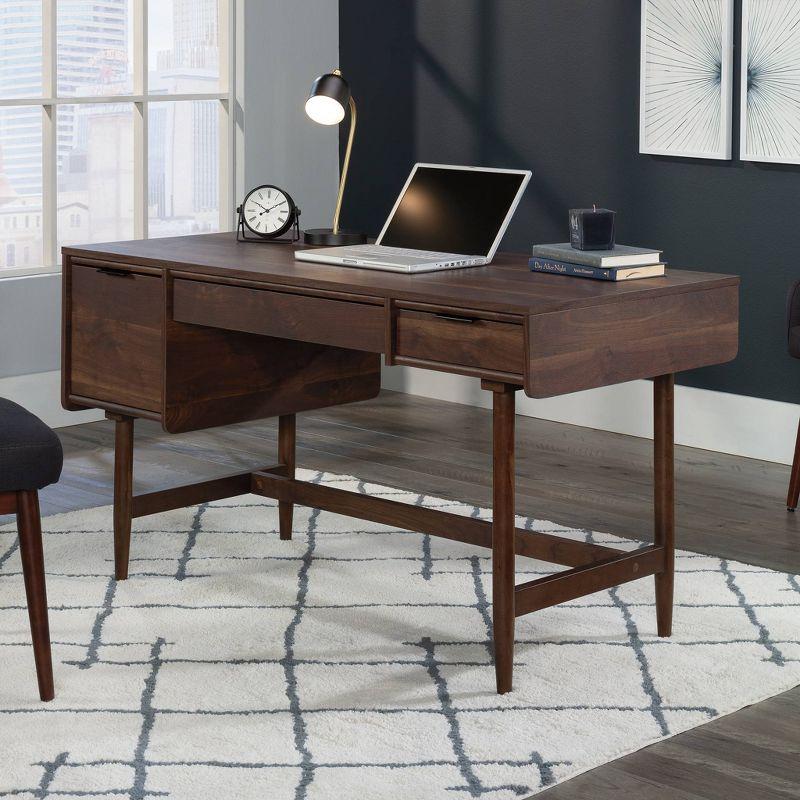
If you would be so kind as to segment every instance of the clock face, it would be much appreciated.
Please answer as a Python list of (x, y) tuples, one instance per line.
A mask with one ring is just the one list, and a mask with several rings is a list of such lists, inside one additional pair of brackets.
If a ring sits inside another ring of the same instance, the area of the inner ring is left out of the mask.
[(242, 212), (245, 224), (253, 232), (262, 236), (278, 236), (290, 227), (293, 221), (294, 209), (294, 204), (286, 193), (274, 186), (262, 186), (251, 191), (244, 200)]

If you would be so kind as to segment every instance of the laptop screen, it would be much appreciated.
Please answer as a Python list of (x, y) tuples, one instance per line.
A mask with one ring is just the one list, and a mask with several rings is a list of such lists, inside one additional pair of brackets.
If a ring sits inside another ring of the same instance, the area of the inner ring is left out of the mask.
[(389, 246), (472, 255), (488, 255), (526, 177), (525, 173), (492, 171), (476, 169), (454, 169), (443, 167), (419, 166), (407, 186), (378, 243)]

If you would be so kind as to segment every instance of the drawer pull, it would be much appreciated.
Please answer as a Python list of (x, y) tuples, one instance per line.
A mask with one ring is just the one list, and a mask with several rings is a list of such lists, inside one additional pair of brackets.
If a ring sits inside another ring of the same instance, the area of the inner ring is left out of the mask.
[(97, 268), (97, 272), (106, 275), (114, 277), (132, 278), (134, 274), (126, 270), (110, 268), (111, 267), (100, 267), (102, 268)]
[(474, 323), (478, 321), (476, 318), (456, 315), (452, 314), (438, 312), (434, 315), (439, 318), (450, 321), (455, 322), (470, 324)]

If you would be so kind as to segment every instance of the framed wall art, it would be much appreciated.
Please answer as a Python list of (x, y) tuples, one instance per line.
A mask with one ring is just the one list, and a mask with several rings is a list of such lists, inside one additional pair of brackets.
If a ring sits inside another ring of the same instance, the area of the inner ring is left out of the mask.
[(796, 164), (800, 164), (800, 3), (795, 0), (743, 0), (742, 25), (740, 142), (740, 158), (744, 160)]
[(640, 153), (716, 159), (731, 159), (733, 43), (733, 0), (642, 0), (640, 90)]

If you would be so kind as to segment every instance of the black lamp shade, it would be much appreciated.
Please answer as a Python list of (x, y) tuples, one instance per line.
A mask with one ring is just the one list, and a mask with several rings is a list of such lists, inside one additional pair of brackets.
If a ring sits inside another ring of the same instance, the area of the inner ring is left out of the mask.
[(311, 119), (321, 124), (330, 125), (338, 124), (344, 117), (350, 98), (350, 90), (348, 84), (341, 75), (334, 73), (327, 73), (318, 77), (313, 83), (305, 108), (306, 112)]

